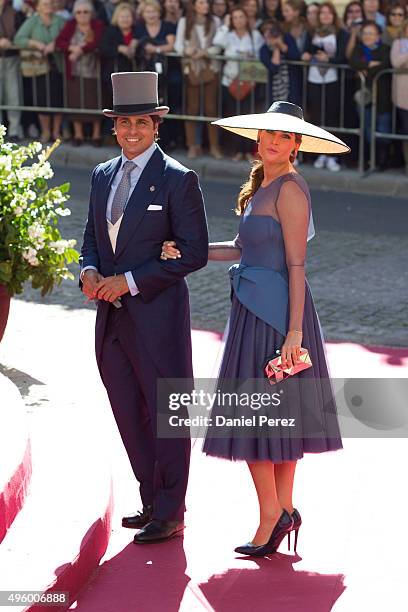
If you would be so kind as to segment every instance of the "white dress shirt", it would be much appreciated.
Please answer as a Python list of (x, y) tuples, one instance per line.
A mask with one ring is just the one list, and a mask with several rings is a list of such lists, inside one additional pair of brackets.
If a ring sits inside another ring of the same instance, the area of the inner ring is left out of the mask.
[[(121, 158), (121, 165), (112, 182), (106, 208), (106, 218), (109, 236), (114, 253), (116, 248), (116, 242), (121, 223), (123, 218), (123, 214), (113, 226), (110, 221), (113, 201), (116, 190), (123, 176), (123, 167), (126, 161), (132, 161), (136, 166), (130, 174), (130, 186), (128, 199), (126, 203), (126, 206), (137, 184), (144, 169), (155, 151), (157, 147), (156, 143), (152, 143), (152, 145), (141, 154), (130, 160), (125, 156), (122, 149)], [(130, 271), (124, 273), (125, 275), (131, 296), (137, 295), (139, 291)], [(81, 281), (84, 273), (88, 269), (97, 269), (93, 266), (85, 266), (81, 271)]]

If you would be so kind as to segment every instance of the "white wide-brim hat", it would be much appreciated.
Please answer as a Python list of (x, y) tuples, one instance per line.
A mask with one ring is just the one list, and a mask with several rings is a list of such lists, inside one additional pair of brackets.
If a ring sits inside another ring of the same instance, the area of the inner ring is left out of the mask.
[(113, 118), (121, 116), (144, 115), (157, 115), (161, 117), (165, 115), (169, 112), (169, 107), (165, 106), (159, 106), (158, 97), (158, 73), (146, 71), (144, 72), (132, 72), (112, 73), (111, 75), (113, 94), (113, 104), (112, 109), (103, 109), (103, 115)]
[(292, 103), (281, 101), (275, 101), (266, 113), (239, 115), (220, 119), (211, 123), (236, 134), (257, 141), (259, 130), (283, 131), (302, 135), (302, 141), (299, 150), (301, 151), (322, 154), (342, 154), (350, 152), (350, 147), (341, 140), (329, 132), (308, 122), (304, 121), (302, 108)]

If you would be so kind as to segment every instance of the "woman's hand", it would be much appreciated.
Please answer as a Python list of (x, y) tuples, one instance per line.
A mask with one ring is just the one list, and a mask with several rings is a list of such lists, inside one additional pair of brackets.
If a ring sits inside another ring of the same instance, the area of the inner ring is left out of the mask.
[(73, 63), (76, 62), (83, 53), (83, 50), (78, 46), (77, 46), (73, 48), (69, 54), (68, 59), (69, 57), (69, 61)]
[(192, 56), (195, 59), (202, 59), (208, 57), (207, 51), (203, 49), (196, 49)]
[(55, 41), (52, 41), (46, 45), (43, 51), (44, 54), (47, 55), (55, 52)]
[(29, 45), (30, 47), (42, 52), (44, 52), (46, 45), (44, 42), (33, 39), (34, 40), (31, 40)]
[(304, 52), (301, 57), (301, 60), (307, 62), (309, 62), (311, 60), (312, 56), (310, 53), (306, 52)]
[(316, 52), (316, 59), (320, 62), (329, 62), (329, 56), (324, 51), (320, 50)]
[(173, 241), (164, 241), (162, 247), (162, 252), (160, 257), (162, 260), (173, 259), (181, 258), (181, 253), (176, 247), (176, 243)]
[(150, 43), (147, 43), (144, 48), (145, 52), (149, 54), (155, 54), (156, 52), (156, 46)]
[(194, 54), (197, 50), (197, 48), (189, 44), (187, 44), (184, 50), (184, 55), (188, 57), (193, 57)]
[(292, 367), (299, 362), (300, 351), (303, 334), (299, 331), (292, 330), (288, 332), (285, 341), (281, 349), (281, 357), (282, 367), (286, 369)]

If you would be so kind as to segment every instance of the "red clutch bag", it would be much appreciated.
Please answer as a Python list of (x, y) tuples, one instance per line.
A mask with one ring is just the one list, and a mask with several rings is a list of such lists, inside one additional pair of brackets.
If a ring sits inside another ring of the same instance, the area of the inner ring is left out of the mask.
[(307, 349), (300, 348), (299, 363), (290, 368), (283, 368), (281, 364), (281, 355), (277, 356), (278, 357), (268, 359), (268, 360), (264, 369), (266, 377), (268, 378), (270, 384), (272, 385), (276, 384), (289, 377), (313, 366)]

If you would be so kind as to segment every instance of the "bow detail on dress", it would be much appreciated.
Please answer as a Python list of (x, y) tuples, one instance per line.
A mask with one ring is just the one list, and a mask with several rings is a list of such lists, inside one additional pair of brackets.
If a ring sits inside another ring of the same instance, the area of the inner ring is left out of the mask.
[(288, 327), (288, 282), (283, 273), (277, 270), (270, 268), (250, 266), (242, 264), (235, 264), (229, 268), (229, 273), (232, 289), (239, 301), (251, 312), (278, 331), (281, 335), (286, 336)]

